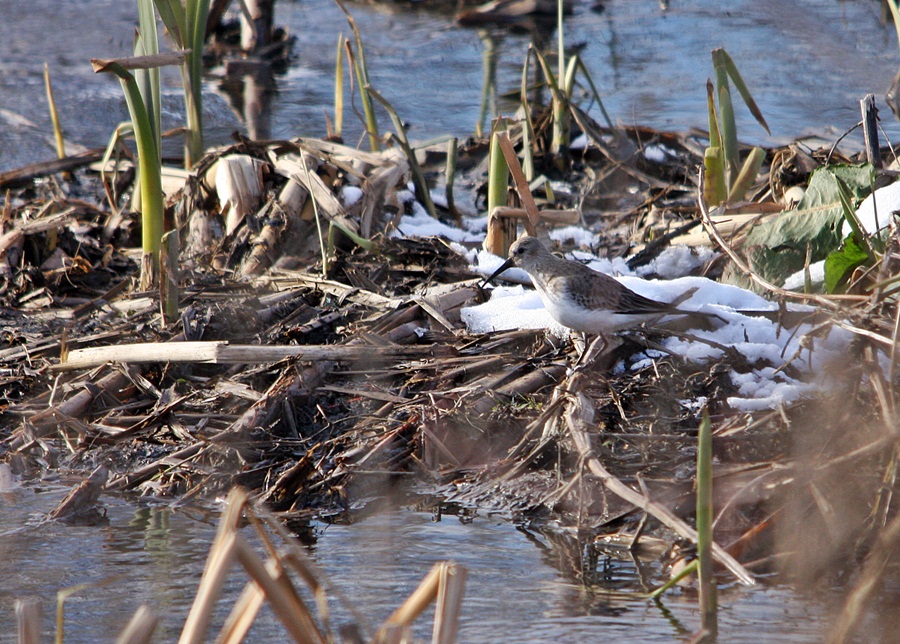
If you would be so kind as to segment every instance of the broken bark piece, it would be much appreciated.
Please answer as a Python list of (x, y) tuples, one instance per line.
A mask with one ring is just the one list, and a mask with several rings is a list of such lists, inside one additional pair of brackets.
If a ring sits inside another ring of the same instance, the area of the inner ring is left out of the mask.
[(105, 519), (105, 511), (98, 510), (96, 505), (108, 477), (109, 471), (105, 465), (101, 465), (85, 480), (80, 484), (61, 502), (48, 514), (48, 519), (85, 525), (91, 525)]

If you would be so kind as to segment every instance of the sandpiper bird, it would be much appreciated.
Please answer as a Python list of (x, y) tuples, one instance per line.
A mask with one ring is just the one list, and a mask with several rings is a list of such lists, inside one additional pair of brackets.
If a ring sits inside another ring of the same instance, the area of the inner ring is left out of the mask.
[(657, 301), (634, 292), (614, 278), (596, 271), (581, 263), (560, 258), (553, 254), (534, 237), (526, 236), (513, 243), (509, 250), (509, 259), (484, 281), (489, 283), (498, 275), (514, 265), (528, 272), (548, 312), (558, 323), (575, 331), (604, 336), (670, 315), (683, 315), (708, 317), (719, 317), (712, 313), (681, 310), (674, 304)]

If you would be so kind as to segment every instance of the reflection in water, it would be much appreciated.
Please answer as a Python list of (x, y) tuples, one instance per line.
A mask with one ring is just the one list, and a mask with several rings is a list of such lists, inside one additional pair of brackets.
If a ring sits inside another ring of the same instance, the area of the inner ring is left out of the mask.
[(235, 61), (226, 65), (225, 77), (217, 83), (217, 87), (228, 99), (230, 105), (247, 130), (247, 135), (254, 140), (263, 140), (272, 138), (271, 127), (272, 102), (277, 93), (277, 84), (272, 66), (262, 61), (248, 61), (244, 63)]

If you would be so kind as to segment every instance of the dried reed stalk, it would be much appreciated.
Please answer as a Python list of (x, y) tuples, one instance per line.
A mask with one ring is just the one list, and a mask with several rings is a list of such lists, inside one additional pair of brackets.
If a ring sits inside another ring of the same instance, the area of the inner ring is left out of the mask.
[(70, 350), (67, 361), (54, 366), (55, 370), (64, 371), (93, 367), (112, 362), (128, 364), (171, 362), (219, 364), (239, 364), (277, 362), (286, 358), (294, 358), (304, 361), (376, 361), (425, 356), (430, 352), (430, 347), (409, 347), (350, 345), (287, 345), (283, 346), (233, 345), (225, 341), (190, 341), (141, 344), (128, 344)]
[(153, 634), (158, 622), (158, 616), (150, 608), (145, 605), (141, 605), (116, 640), (116, 644), (150, 644), (153, 638)]

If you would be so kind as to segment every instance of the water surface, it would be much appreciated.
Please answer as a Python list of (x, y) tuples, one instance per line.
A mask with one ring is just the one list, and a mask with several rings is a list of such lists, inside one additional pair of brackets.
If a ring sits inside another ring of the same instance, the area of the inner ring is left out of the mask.
[[(729, 3), (695, 0), (673, 0), (666, 12), (654, 1), (607, 0), (599, 13), (587, 2), (577, 2), (565, 25), (566, 42), (583, 45), (582, 55), (614, 121), (682, 131), (706, 125), (705, 80), (712, 74), (710, 50), (723, 45), (735, 60), (773, 131), (770, 139), (742, 108), (738, 109), (739, 133), (744, 140), (773, 144), (814, 132), (832, 140), (859, 121), (858, 101), (869, 92), (877, 96), (888, 135), (900, 140), (900, 130), (882, 98), (900, 64), (896, 30), (882, 20), (880, 3), (827, 0), (737, 0)], [(132, 3), (115, 0), (2, 0), (0, 12), (0, 171), (53, 156), (41, 69), (49, 63), (64, 129), (69, 140), (90, 147), (105, 145), (113, 128), (127, 117), (117, 79), (92, 74), (89, 58), (128, 55), (136, 16)], [(483, 53), (489, 41), (497, 52), (497, 89), (500, 94), (518, 89), (526, 50), (534, 34), (456, 26), (450, 13), (428, 10), (430, 0), (417, 4), (349, 5), (361, 29), (373, 84), (409, 124), (412, 138), (424, 139), (446, 134), (464, 137), (476, 130), (483, 77)], [(321, 136), (325, 133), (325, 113), (332, 114), (335, 52), (338, 34), (351, 35), (345, 19), (332, 0), (280, 1), (275, 19), (297, 37), (296, 61), (287, 73), (277, 77), (271, 108), (272, 137)], [(243, 126), (213, 77), (206, 84), (207, 143), (221, 144)], [(167, 69), (165, 113), (167, 127), (179, 126), (182, 113), (178, 73)], [(348, 141), (356, 142), (362, 129), (348, 107), (345, 134)], [(555, 51), (555, 33), (546, 30), (536, 38)], [(495, 108), (508, 115), (515, 106), (500, 99)]]
[[(582, 569), (577, 544), (522, 531), (498, 519), (480, 516), (461, 522), (457, 517), (397, 508), (348, 525), (313, 524), (310, 553), (332, 583), (350, 600), (370, 634), (409, 595), (435, 562), (450, 559), (465, 566), (469, 572), (459, 634), (459, 642), (569, 642), (613, 640), (669, 642), (690, 635), (700, 623), (693, 594), (675, 592), (657, 604), (640, 596), (645, 585), (661, 583), (659, 566), (652, 560), (637, 565), (623, 557), (603, 557)], [(14, 599), (25, 596), (39, 596), (44, 606), (45, 641), (50, 639), (56, 592), (82, 584), (89, 584), (66, 601), (65, 642), (111, 642), (141, 604), (149, 604), (161, 618), (154, 641), (175, 641), (192, 602), (215, 531), (216, 514), (187, 509), (176, 511), (104, 496), (109, 523), (90, 527), (38, 522), (67, 492), (62, 486), (19, 486), (0, 497), (0, 642), (14, 642)], [(803, 642), (819, 640), (828, 617), (824, 600), (803, 597), (783, 587), (744, 588), (726, 585), (720, 593), (722, 642), (761, 641)], [(254, 627), (251, 641), (285, 641), (281, 626), (267, 609)], [(214, 623), (220, 625), (247, 578), (241, 572), (232, 573)], [(331, 599), (337, 624), (349, 621), (350, 612)], [(417, 624), (416, 635), (426, 640), (430, 638), (430, 616)], [(574, 567), (589, 578), (587, 585), (575, 582)]]

